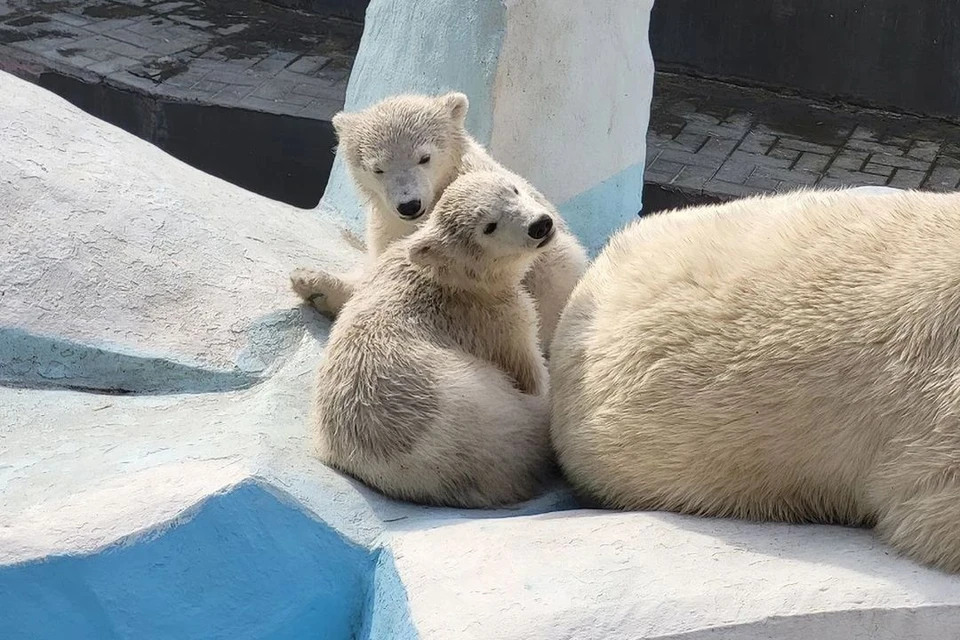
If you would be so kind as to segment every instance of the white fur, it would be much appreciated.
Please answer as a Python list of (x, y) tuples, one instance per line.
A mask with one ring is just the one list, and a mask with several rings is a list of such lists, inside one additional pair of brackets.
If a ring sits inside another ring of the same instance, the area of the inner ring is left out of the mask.
[[(337, 114), (333, 121), (338, 135), (340, 151), (356, 186), (367, 207), (366, 236), (369, 266), (393, 242), (410, 234), (429, 217), (435, 203), (450, 183), (459, 175), (478, 170), (494, 170), (513, 175), (500, 165), (465, 131), (464, 122), (468, 108), (467, 97), (461, 93), (450, 93), (438, 97), (415, 95), (393, 96), (359, 112)], [(562, 232), (548, 251), (541, 256), (530, 271), (525, 283), (536, 301), (541, 317), (540, 342), (546, 353), (564, 304), (586, 266), (586, 253), (553, 207), (548, 204)], [(338, 276), (308, 269), (298, 269), (290, 276), (294, 290), (331, 318), (336, 317), (344, 301), (350, 296), (362, 274), (356, 273)], [(410, 200), (422, 202), (422, 214), (414, 220), (402, 219), (397, 207)]]
[(960, 195), (910, 192), (890, 195), (810, 192), (744, 200), (660, 215), (635, 223), (615, 237), (580, 282), (560, 320), (551, 361), (553, 440), (564, 472), (581, 489), (608, 506), (767, 520), (875, 525), (879, 535), (909, 557), (951, 571), (960, 571)]
[[(530, 225), (552, 211), (524, 181), (498, 172), (474, 172), (458, 179), (445, 191), (429, 220), (416, 233), (391, 245), (343, 308), (331, 333), (317, 382), (316, 409), (320, 457), (330, 465), (352, 475), (391, 497), (429, 504), (488, 508), (531, 498), (551, 472), (553, 461), (548, 432), (548, 377), (538, 345), (536, 308), (520, 281), (533, 262), (547, 249), (529, 235)], [(492, 223), (496, 231), (484, 233)]]

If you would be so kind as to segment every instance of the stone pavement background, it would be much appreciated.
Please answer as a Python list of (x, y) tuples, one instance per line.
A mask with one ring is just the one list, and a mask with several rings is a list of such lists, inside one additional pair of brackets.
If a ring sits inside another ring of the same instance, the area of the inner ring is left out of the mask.
[(362, 23), (334, 16), (300, 12), (252, 0), (0, 0), (0, 69), (24, 72), (26, 67), (51, 68), (173, 98), (279, 114), (328, 120), (342, 107), (348, 76), (362, 32)]
[(960, 126), (936, 119), (894, 114), (837, 104), (821, 104), (799, 98), (702, 79), (657, 73), (648, 139), (646, 181), (667, 189), (725, 199), (759, 193), (781, 192), (810, 187), (835, 188), (846, 186), (885, 185), (901, 188), (943, 191), (956, 189), (960, 183)]
[[(258, 0), (0, 0), (0, 69), (33, 79), (50, 70), (89, 82), (176, 101), (327, 121), (342, 107), (349, 73), (363, 30), (362, 22), (337, 15), (301, 12)], [(945, 121), (830, 104), (692, 77), (658, 73), (648, 135), (647, 186), (651, 193), (647, 209), (799, 188), (879, 185), (949, 191), (960, 187), (960, 126)], [(322, 187), (321, 177), (300, 166), (272, 168), (281, 184), (271, 191), (255, 180), (242, 178), (182, 152), (177, 157), (272, 197), (293, 192), (306, 176)], [(249, 150), (276, 165), (286, 156), (303, 165), (324, 142), (302, 133), (305, 147), (296, 158), (292, 140), (278, 140), (273, 151)], [(167, 125), (158, 118), (158, 131), (137, 134), (162, 145)], [(211, 136), (209, 126), (190, 135)], [(318, 198), (312, 191), (296, 201)]]

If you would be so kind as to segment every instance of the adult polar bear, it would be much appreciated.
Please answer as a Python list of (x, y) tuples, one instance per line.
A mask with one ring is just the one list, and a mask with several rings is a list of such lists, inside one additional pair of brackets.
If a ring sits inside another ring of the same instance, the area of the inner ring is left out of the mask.
[[(514, 175), (494, 160), (482, 146), (467, 133), (464, 122), (469, 105), (464, 93), (452, 92), (440, 96), (400, 95), (385, 99), (361, 111), (338, 113), (333, 120), (342, 154), (354, 183), (367, 206), (366, 236), (368, 269), (391, 243), (414, 232), (428, 216), (444, 190), (460, 175), (476, 171), (492, 170)], [(554, 208), (539, 192), (535, 192), (544, 205), (550, 208), (558, 233), (550, 249), (540, 256), (525, 279), (525, 284), (535, 299), (540, 318), (540, 343), (546, 352), (564, 304), (586, 266), (586, 253)], [(362, 273), (338, 275), (301, 268), (291, 274), (292, 289), (327, 315), (333, 318), (352, 295)]]
[(641, 220), (615, 236), (576, 288), (558, 326), (550, 364), (552, 436), (562, 467), (577, 487), (608, 506), (767, 520), (875, 525), (880, 536), (914, 559), (951, 571), (960, 571), (960, 195), (907, 192), (880, 195), (851, 192), (806, 192), (690, 209)]

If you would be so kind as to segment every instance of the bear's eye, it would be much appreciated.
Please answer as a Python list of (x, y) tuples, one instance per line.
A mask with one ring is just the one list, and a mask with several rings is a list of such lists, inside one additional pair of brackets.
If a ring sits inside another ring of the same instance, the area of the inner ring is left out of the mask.
[(425, 154), (420, 158), (419, 163), (421, 165), (429, 163), (430, 159), (430, 155), (429, 154)]
[(517, 187), (515, 185), (513, 188), (513, 191), (515, 195), (519, 195), (519, 191)]
[(485, 235), (489, 235), (495, 232), (498, 223), (492, 222), (486, 225), (483, 232)]
[(384, 172), (383, 170), (379, 168), (375, 168), (374, 170), (373, 168), (373, 173), (378, 174), (383, 174)]

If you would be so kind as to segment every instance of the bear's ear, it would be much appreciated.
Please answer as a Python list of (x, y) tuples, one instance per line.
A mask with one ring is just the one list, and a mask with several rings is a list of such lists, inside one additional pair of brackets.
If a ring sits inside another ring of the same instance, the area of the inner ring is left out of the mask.
[(352, 130), (358, 117), (354, 114), (343, 111), (340, 111), (334, 115), (331, 122), (338, 136), (341, 137), (351, 130)]
[(469, 102), (467, 97), (464, 93), (458, 92), (452, 92), (444, 95), (439, 98), (441, 102), (453, 121), (457, 124), (462, 126), (465, 120), (469, 106)]
[(408, 252), (409, 258), (413, 264), (423, 266), (430, 266), (439, 264), (442, 260), (443, 251), (442, 246), (442, 242), (434, 233), (424, 230), (417, 234), (417, 238), (410, 244)]

